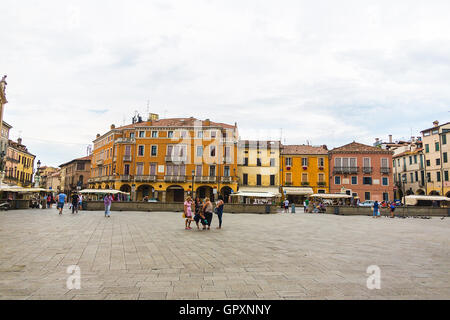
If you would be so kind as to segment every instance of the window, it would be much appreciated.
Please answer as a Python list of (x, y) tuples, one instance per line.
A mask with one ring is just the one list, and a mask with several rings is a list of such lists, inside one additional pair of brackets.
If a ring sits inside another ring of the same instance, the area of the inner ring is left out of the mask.
[(168, 131), (167, 137), (169, 138), (173, 138), (173, 131)]
[(340, 168), (342, 167), (342, 158), (335, 158), (335, 167)]
[(429, 144), (425, 144), (425, 152), (428, 153), (429, 153)]
[(261, 186), (261, 175), (259, 174), (257, 174), (257, 185), (260, 186)]
[(444, 146), (447, 142), (446, 140), (446, 136), (444, 133), (442, 136), (442, 143)]
[(447, 152), (443, 152), (443, 162), (446, 163), (448, 162), (448, 157)]
[(438, 129), (434, 129), (433, 131), (432, 129), (432, 134), (434, 135), (439, 133), (439, 130)]
[(140, 176), (143, 175), (143, 170), (144, 164), (142, 163), (137, 163), (136, 170), (136, 175)]
[(210, 134), (211, 138), (216, 138), (216, 131), (211, 131)]
[(383, 193), (383, 201), (389, 201), (389, 193)]
[(130, 132), (130, 139), (134, 139), (135, 137), (135, 133), (134, 132)]
[(211, 164), (209, 172), (210, 176), (211, 177), (215, 177), (216, 175), (216, 168), (213, 164), (212, 166)]
[(409, 164), (411, 165), (413, 163), (412, 158), (412, 156), (409, 156)]
[(414, 181), (414, 175), (411, 171), (410, 176), (410, 182), (413, 183)]
[(371, 196), (370, 192), (365, 192), (365, 200), (371, 200)]
[(78, 162), (77, 165), (77, 170), (82, 171), (86, 170), (85, 169), (85, 163), (83, 162)]
[(288, 166), (292, 166), (292, 158), (286, 158), (285, 161), (285, 165)]
[(324, 158), (318, 158), (318, 166), (320, 167), (324, 167)]
[(449, 181), (449, 172), (448, 171), (444, 171), (444, 179), (446, 182)]
[(203, 146), (197, 146), (197, 153), (196, 151), (197, 157), (203, 157)]
[(427, 172), (427, 182), (431, 182), (431, 173), (429, 172)]
[(371, 159), (366, 157), (366, 158), (363, 159), (363, 165), (365, 168), (369, 168), (371, 165), (371, 161), (370, 161)]
[(197, 138), (203, 138), (203, 131), (198, 131), (197, 134)]
[(396, 162), (394, 158), (393, 162), (393, 166), (395, 169), (396, 165)]
[(341, 183), (341, 177), (339, 176), (335, 176), (335, 185), (340, 185)]
[(270, 185), (273, 186), (275, 185), (275, 175), (270, 175)]
[(353, 185), (357, 185), (357, 176), (352, 176), (351, 179), (351, 184)]
[(414, 155), (414, 163), (417, 164), (417, 155)]
[(440, 160), (438, 157), (436, 160), (436, 165), (440, 166), (438, 165), (440, 165)]
[(157, 138), (158, 136), (158, 131), (152, 131), (151, 136), (153, 138)]
[(187, 136), (187, 131), (183, 130), (182, 130), (180, 134), (181, 138), (186, 138)]
[(384, 186), (388, 186), (389, 185), (389, 181), (388, 177), (383, 177), (382, 180), (382, 185)]
[(144, 156), (144, 147), (143, 145), (139, 145), (138, 148), (138, 156)]
[(145, 131), (139, 131), (139, 136), (140, 138), (144, 138), (145, 136)]
[(363, 177), (363, 185), (372, 185), (372, 178), (370, 177)]
[(381, 168), (388, 168), (388, 159), (386, 158), (382, 158), (381, 161)]
[(125, 164), (124, 167), (124, 175), (129, 175), (130, 164), (129, 166), (129, 164)]
[(150, 171), (149, 169), (150, 175), (156, 175), (156, 173), (157, 163), (150, 163)]
[(436, 152), (440, 150), (439, 147), (439, 142), (435, 142), (435, 150)]
[(276, 159), (274, 158), (270, 158), (270, 165), (271, 167), (275, 167), (276, 163)]
[(439, 172), (436, 172), (437, 183), (438, 182), (442, 181), (441, 180), (441, 172), (437, 171)]
[(224, 166), (224, 177), (230, 177), (230, 167), (228, 166)]
[(307, 167), (308, 165), (308, 158), (302, 158), (302, 165), (303, 167)]
[(415, 181), (418, 182), (418, 173), (416, 170), (415, 175)]
[(430, 166), (431, 164), (430, 160), (426, 160), (426, 166)]
[(257, 158), (257, 166), (261, 166), (262, 164), (261, 163), (261, 159), (259, 158)]
[(426, 136), (430, 136), (430, 131), (426, 131), (428, 132), (424, 132), (423, 135)]
[(243, 185), (247, 185), (248, 183), (248, 174), (244, 173), (243, 176)]
[(216, 147), (214, 146), (210, 146), (210, 155), (211, 157), (215, 157), (216, 155)]
[(157, 156), (157, 147), (158, 146), (155, 145), (151, 146), (151, 156)]
[(286, 173), (286, 184), (292, 184), (292, 173)]
[(248, 166), (248, 157), (247, 157), (245, 158), (244, 159), (244, 166)]
[(321, 173), (319, 173), (318, 176), (318, 182), (320, 183), (324, 183), (325, 181), (325, 174)]
[(302, 183), (307, 183), (308, 181), (308, 174), (306, 173), (302, 173)]

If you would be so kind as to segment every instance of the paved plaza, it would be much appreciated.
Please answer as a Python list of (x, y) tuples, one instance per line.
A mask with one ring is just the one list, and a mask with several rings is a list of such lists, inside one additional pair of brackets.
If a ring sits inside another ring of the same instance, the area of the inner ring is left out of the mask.
[[(0, 213), (0, 299), (450, 299), (450, 218), (414, 219), (373, 218), (364, 216), (341, 216), (303, 213), (262, 215), (252, 214), (224, 214), (224, 228), (217, 231), (217, 216), (210, 231), (185, 230), (181, 213), (165, 212), (112, 212), (111, 218), (105, 218), (102, 212), (81, 211), (73, 216), (67, 208), (60, 217), (55, 209), (14, 210)], [(375, 264), (381, 269), (381, 289), (368, 290), (366, 283), (368, 277), (367, 268)], [(67, 268), (72, 265), (79, 265), (81, 273), (81, 289), (68, 289), (66, 283), (68, 277)]]

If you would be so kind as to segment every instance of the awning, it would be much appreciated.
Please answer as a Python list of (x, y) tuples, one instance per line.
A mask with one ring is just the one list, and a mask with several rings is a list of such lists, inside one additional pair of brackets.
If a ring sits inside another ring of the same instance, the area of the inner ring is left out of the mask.
[(280, 196), (279, 188), (275, 187), (254, 187), (242, 186), (244, 187), (239, 187), (239, 192), (243, 192), (260, 193), (269, 193), (273, 194), (277, 196)]
[(313, 194), (308, 196), (311, 197), (309, 198), (314, 197), (328, 199), (348, 198), (350, 198), (353, 196), (346, 194)]
[(266, 198), (270, 198), (278, 196), (274, 194), (269, 192), (243, 192), (239, 191), (239, 192), (231, 194), (231, 196), (240, 196), (253, 197)]
[(283, 192), (284, 192), (288, 195), (309, 195), (314, 193), (312, 188), (306, 187), (283, 187)]
[(130, 193), (120, 191), (118, 190), (110, 189), (112, 190), (104, 189), (86, 189), (79, 191), (79, 193), (94, 194), (110, 194), (108, 193), (115, 194), (128, 194)]
[(443, 196), (437, 196), (417, 195), (408, 195), (410, 196), (405, 196), (405, 199), (406, 205), (416, 205), (419, 200), (426, 201), (449, 201), (450, 203), (450, 198)]

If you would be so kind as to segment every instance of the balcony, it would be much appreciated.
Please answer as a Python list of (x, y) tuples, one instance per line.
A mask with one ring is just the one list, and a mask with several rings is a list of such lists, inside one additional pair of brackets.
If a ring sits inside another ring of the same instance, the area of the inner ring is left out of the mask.
[(6, 160), (17, 163), (19, 163), (19, 160), (17, 159), (15, 159), (11, 157), (6, 157)]
[(157, 179), (156, 175), (136, 175), (135, 177), (135, 181), (138, 182), (156, 182), (157, 180)]
[(306, 182), (301, 182), (301, 185), (304, 186), (309, 186), (310, 185), (309, 182), (308, 182), (304, 181)]
[(354, 174), (358, 173), (359, 167), (334, 167), (333, 172), (333, 174)]
[(373, 169), (372, 167), (363, 167), (362, 170), (363, 173), (368, 174), (372, 173)]
[(232, 182), (232, 178), (233, 177), (229, 176), (224, 177), (226, 176), (222, 177), (221, 178), (221, 182), (224, 183), (230, 183)]
[(117, 143), (135, 143), (135, 138), (119, 138), (114, 141)]
[(123, 161), (126, 162), (131, 162), (132, 160), (132, 156), (130, 155), (124, 155), (123, 157)]
[(164, 181), (167, 182), (186, 182), (186, 176), (177, 176), (171, 175), (168, 175), (164, 176)]
[(213, 176), (196, 176), (194, 179), (195, 182), (202, 183), (213, 183), (217, 182), (217, 177)]
[(186, 162), (187, 160), (186, 156), (180, 156), (170, 155), (166, 155), (165, 157), (165, 161), (168, 162)]
[(96, 165), (98, 166), (102, 166), (104, 162), (104, 160), (103, 159), (100, 159), (96, 160)]
[(120, 175), (120, 176), (119, 180), (122, 181), (130, 181), (131, 177), (130, 175)]
[(326, 182), (322, 181), (320, 181), (316, 184), (320, 187), (325, 187), (326, 186)]
[(390, 174), (391, 170), (391, 168), (387, 167), (381, 167), (380, 170), (381, 173), (384, 174)]

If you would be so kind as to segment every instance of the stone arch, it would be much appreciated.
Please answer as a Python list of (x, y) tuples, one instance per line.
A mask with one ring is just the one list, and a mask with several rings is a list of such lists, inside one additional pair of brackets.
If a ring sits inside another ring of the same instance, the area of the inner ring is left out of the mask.
[(143, 200), (144, 197), (148, 196), (149, 199), (152, 199), (154, 196), (154, 188), (152, 185), (146, 184), (140, 184), (136, 190), (137, 201), (139, 201)]
[(127, 184), (125, 184), (120, 187), (120, 191), (130, 193), (131, 191), (131, 186)]
[(407, 195), (412, 195), (415, 193), (410, 189), (406, 191), (406, 195), (409, 196)]
[(230, 195), (232, 194), (233, 190), (232, 188), (228, 186), (224, 186), (220, 191), (220, 195), (222, 196), (223, 200), (225, 203), (229, 203), (230, 201)]
[(172, 185), (166, 188), (166, 202), (184, 202), (184, 188), (178, 185)]
[(439, 196), (440, 194), (438, 191), (434, 190), (430, 192), (429, 195), (432, 195)]
[(416, 192), (416, 195), (425, 195), (426, 194), (424, 190), (420, 189), (419, 188)]
[(207, 197), (210, 198), (211, 201), (214, 201), (214, 196), (213, 189), (211, 186), (203, 185), (204, 186), (199, 186), (196, 190), (196, 197), (198, 197), (201, 199), (203, 199)]

